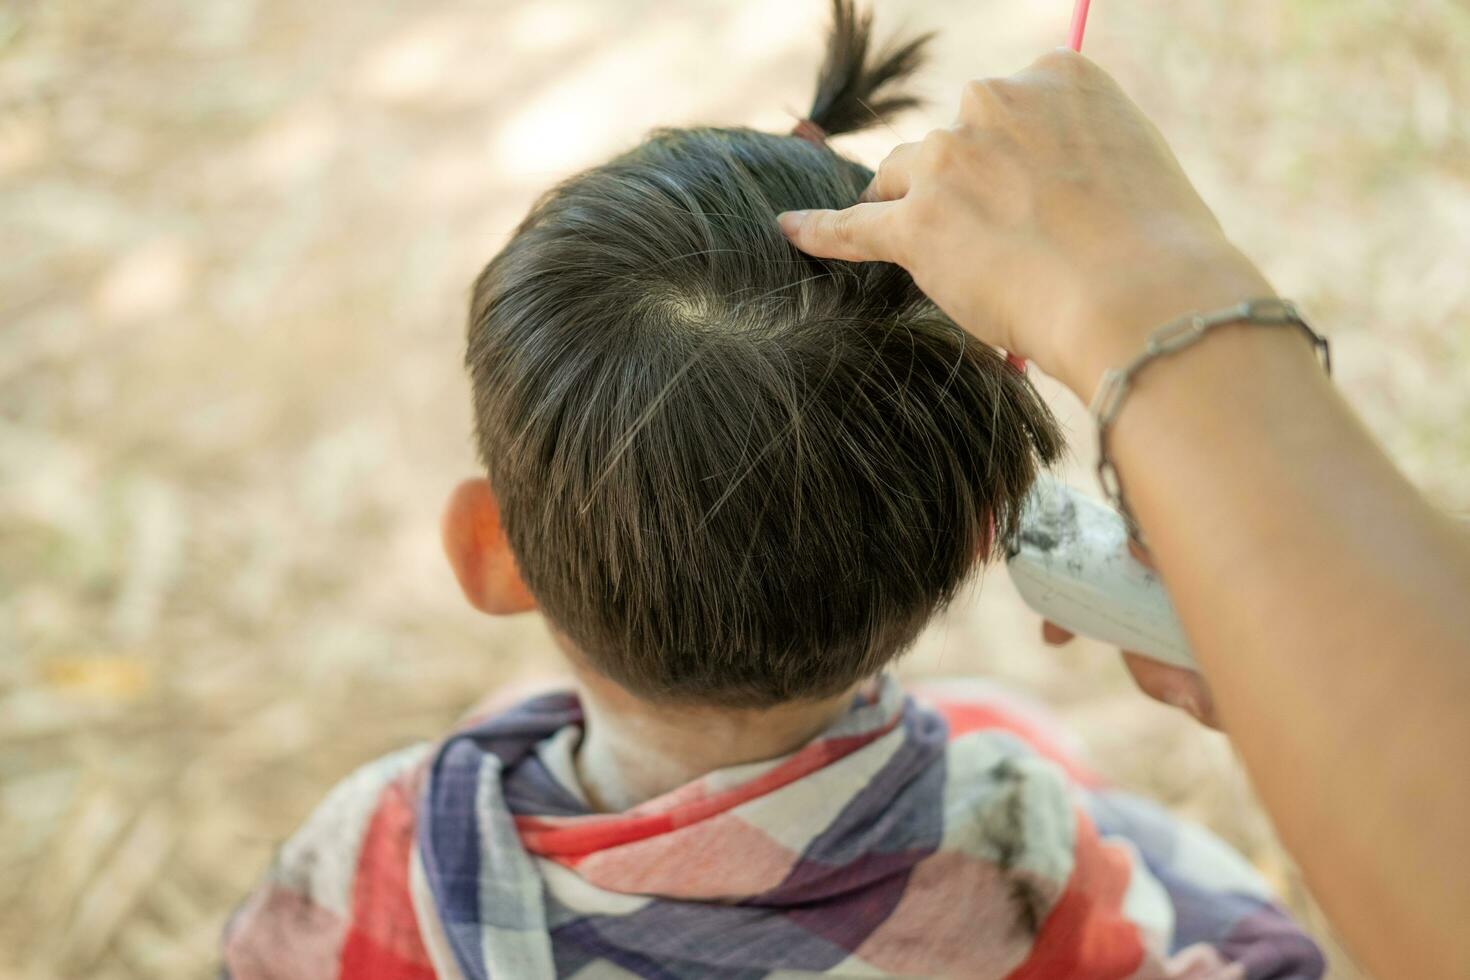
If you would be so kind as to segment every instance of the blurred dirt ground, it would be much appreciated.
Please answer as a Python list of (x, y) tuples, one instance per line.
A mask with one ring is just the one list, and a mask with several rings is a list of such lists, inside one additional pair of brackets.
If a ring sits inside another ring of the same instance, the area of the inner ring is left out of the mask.
[[(510, 678), (556, 668), (549, 642), (535, 621), (485, 621), (464, 608), (437, 552), (436, 510), (453, 481), (473, 470), (466, 387), (459, 368), (465, 288), (541, 188), (668, 123), (713, 122), (785, 129), (805, 107), (825, 13), (823, 0), (437, 0), (412, 4), (382, 0), (14, 0), (0, 7), (0, 977), (180, 978), (209, 975), (221, 920), (325, 789), (363, 760), (442, 729), (483, 692)], [(1451, 509), (1470, 510), (1470, 9), (1462, 0), (1193, 0), (1140, 4), (1096, 3), (1087, 46), (1155, 116), (1231, 232), (1335, 338), (1341, 385), (1412, 477)], [(1095, 646), (1049, 652), (1002, 575), (993, 574), (904, 661), (909, 674), (975, 673), (1007, 679), (1050, 701), (1083, 732), (1105, 771), (1205, 822), (1247, 852), (1318, 931), (1322, 927), (1224, 743), (1134, 694), (1114, 658)], [(1071, 4), (1061, 0), (877, 0), (880, 25), (942, 31), (924, 84), (933, 108), (842, 145), (868, 160), (948, 119), (961, 80), (1013, 70), (1062, 40)], [(1077, 405), (1058, 393), (1077, 444), (1073, 478), (1087, 482), (1088, 431)], [(1356, 976), (1340, 955), (1335, 976)]]

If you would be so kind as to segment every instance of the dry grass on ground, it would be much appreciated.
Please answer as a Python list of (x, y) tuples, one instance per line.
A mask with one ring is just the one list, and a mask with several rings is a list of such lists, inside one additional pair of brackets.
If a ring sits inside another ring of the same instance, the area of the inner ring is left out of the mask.
[[(823, 10), (819, 0), (528, 0), (524, 2), (289, 0), (14, 0), (0, 8), (0, 903), (0, 977), (176, 978), (208, 975), (221, 919), (325, 788), (362, 760), (442, 728), (487, 687), (555, 664), (535, 622), (489, 623), (466, 612), (436, 554), (435, 510), (452, 481), (472, 469), (466, 391), (458, 367), (464, 289), (539, 189), (661, 124), (695, 120), (786, 127), (806, 98)], [(1470, 11), (1457, 0), (1183, 0), (1167, 4), (1096, 3), (1089, 47), (1156, 116), (1232, 232), (1336, 338), (1341, 385), (1414, 478), (1451, 508), (1470, 509)], [(1105, 650), (1044, 651), (1002, 575), (990, 577), (980, 594), (933, 628), (904, 666), (912, 674), (975, 672), (1006, 678), (1049, 700), (1084, 732), (1106, 771), (1211, 825), (1250, 854), (1306, 916), (1313, 913), (1224, 743), (1137, 697)], [(937, 63), (926, 79), (936, 107), (848, 145), (873, 162), (888, 144), (945, 121), (960, 80), (1013, 70), (1062, 37), (1066, 0), (877, 0), (883, 24), (941, 28)], [(1086, 427), (1075, 405), (1062, 400), (1078, 444), (1076, 478), (1085, 480)]]

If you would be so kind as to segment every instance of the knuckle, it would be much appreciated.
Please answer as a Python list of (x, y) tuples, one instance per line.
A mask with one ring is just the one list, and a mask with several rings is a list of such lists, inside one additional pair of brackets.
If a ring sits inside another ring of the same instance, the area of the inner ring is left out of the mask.
[(895, 167), (891, 155), (880, 163), (869, 185), (870, 189), (881, 192), (887, 188), (895, 179)]
[(1068, 49), (1058, 49), (1047, 52), (1037, 60), (1038, 66), (1051, 70), (1072, 70), (1071, 66), (1077, 59), (1077, 55)]
[(1050, 53), (1050, 68), (1068, 77), (1076, 77), (1084, 72), (1088, 64), (1087, 60), (1078, 53), (1068, 50), (1061, 50)]
[(827, 234), (825, 223), (820, 220), (818, 216), (809, 215), (801, 224), (787, 235), (791, 243), (800, 250), (809, 251), (820, 244)]
[(1054, 83), (1059, 80), (1064, 83), (1074, 84), (1080, 81), (1092, 70), (1090, 62), (1083, 56), (1070, 50), (1063, 49), (1049, 53), (1036, 61), (1034, 68), (1038, 81), (1049, 79)]
[(968, 82), (962, 92), (960, 117), (963, 121), (973, 124), (983, 124), (991, 120), (1011, 99), (1011, 82), (1002, 78), (985, 78)]
[(846, 246), (852, 245), (855, 240), (855, 231), (851, 211), (841, 211), (832, 216), (828, 229), (830, 238), (837, 243)]
[(922, 141), (920, 153), (922, 159), (929, 168), (939, 170), (947, 169), (954, 161), (958, 148), (958, 136), (950, 129), (936, 129), (927, 134)]
[(1001, 113), (1013, 110), (1026, 99), (1027, 89), (1024, 83), (1009, 78), (995, 79), (990, 86), (990, 105), (993, 113)]
[(962, 92), (962, 104), (972, 104), (978, 106), (982, 105), (990, 98), (990, 87), (995, 79), (975, 79), (965, 83)]

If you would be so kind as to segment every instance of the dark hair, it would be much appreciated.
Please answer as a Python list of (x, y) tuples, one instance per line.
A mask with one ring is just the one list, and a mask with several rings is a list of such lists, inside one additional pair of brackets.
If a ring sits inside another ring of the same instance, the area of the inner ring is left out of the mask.
[[(943, 315), (897, 265), (824, 261), (799, 253), (780, 235), (774, 215), (788, 208), (844, 208), (854, 202), (873, 174), (822, 145), (746, 129), (696, 128), (658, 130), (634, 150), (565, 182), (545, 195), (474, 284), (468, 345), (479, 445), (521, 573), (546, 616), (601, 673), (647, 698), (750, 708), (831, 695), (876, 672), (906, 647), (981, 559), (996, 555), (1016, 531), (1019, 509), (1039, 467), (1062, 449), (1056, 422), (1026, 379)], [(870, 56), (870, 17), (834, 0), (834, 23), (810, 119), (830, 135), (858, 129), (914, 102), (889, 88), (920, 63), (924, 37)]]

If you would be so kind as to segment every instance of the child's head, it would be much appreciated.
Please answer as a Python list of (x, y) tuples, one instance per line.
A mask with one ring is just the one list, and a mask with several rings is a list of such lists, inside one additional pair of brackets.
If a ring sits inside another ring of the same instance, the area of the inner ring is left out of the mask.
[[(830, 696), (871, 675), (905, 648), (978, 563), (1004, 547), (1039, 463), (1054, 460), (1062, 445), (1055, 422), (1025, 378), (941, 314), (896, 265), (826, 261), (802, 255), (785, 241), (774, 220), (782, 209), (849, 207), (872, 177), (869, 170), (803, 138), (737, 129), (701, 128), (657, 131), (644, 144), (549, 191), (474, 284), (467, 353), (481, 454), (489, 472), (488, 513), (449, 514), (474, 526), (475, 547), (505, 555), (451, 555), (472, 600), (494, 609), (537, 605), (593, 669), (644, 698), (728, 707), (758, 707)], [(836, 0), (836, 21), (810, 119), (829, 135), (855, 130), (913, 103), (888, 91), (919, 62), (921, 40), (869, 59), (867, 20)]]

